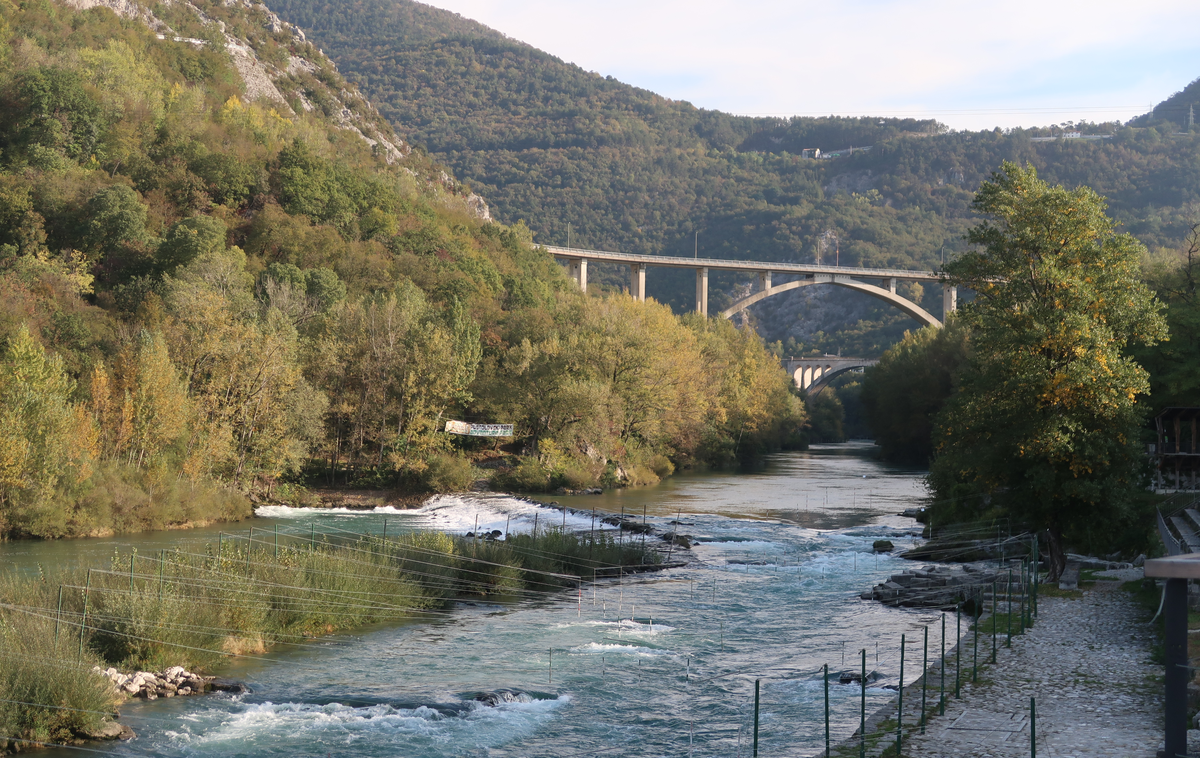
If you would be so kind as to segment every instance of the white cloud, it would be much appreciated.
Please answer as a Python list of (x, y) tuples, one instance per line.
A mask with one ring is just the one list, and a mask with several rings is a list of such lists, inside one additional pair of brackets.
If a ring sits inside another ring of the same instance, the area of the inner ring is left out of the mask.
[(931, 115), (957, 128), (1044, 124), (1078, 117), (1128, 119), (1200, 75), (1194, 31), (1200, 23), (1200, 4), (1175, 0), (1153, 0), (1134, 6), (1109, 0), (1057, 2), (1014, 0), (1000, 4), (942, 0), (824, 2), (768, 0), (710, 0), (706, 2), (612, 0), (602, 3), (573, 0), (433, 0), (433, 5), (458, 12), (580, 66), (700, 106), (738, 113)]

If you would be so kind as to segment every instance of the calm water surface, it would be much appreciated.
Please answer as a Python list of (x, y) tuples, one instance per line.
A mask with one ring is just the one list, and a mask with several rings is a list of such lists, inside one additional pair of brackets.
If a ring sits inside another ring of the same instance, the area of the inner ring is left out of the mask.
[[(561, 499), (568, 527), (591, 528), (590, 510), (635, 513), (662, 527), (678, 517), (684, 531), (700, 540), (687, 567), (613, 581), (512, 604), (464, 603), (436, 622), (381, 626), (300, 646), (275, 648), (264, 660), (239, 660), (222, 673), (250, 683), (253, 693), (130, 703), (121, 713), (140, 735), (132, 742), (98, 748), (113, 755), (202, 756), (750, 756), (755, 679), (761, 680), (760, 756), (811, 755), (824, 747), (824, 684), (821, 667), (857, 669), (860, 649), (868, 650), (868, 667), (884, 676), (868, 688), (868, 709), (889, 700), (898, 675), (900, 634), (908, 633), (906, 681), (918, 676), (922, 627), (929, 625), (930, 651), (940, 646), (941, 615), (883, 608), (856, 595), (901, 567), (901, 559), (871, 554), (871, 542), (884, 537), (905, 548), (916, 539), (913, 521), (894, 515), (922, 497), (921, 472), (889, 468), (872, 459), (869, 446), (847, 444), (776, 456), (764, 470), (747, 474), (684, 474), (654, 488)], [(564, 512), (503, 496), (443, 497), (414, 512), (264, 509), (254, 523), (257, 538), (297, 539), (316, 532), (373, 532), (431, 528), (527, 530), (535, 521), (562, 523)], [(216, 529), (137, 538), (0, 545), (0, 558), (22, 570), (71, 562), (101, 563), (117, 549), (150, 553), (182, 540), (195, 545), (216, 540)], [(829, 685), (834, 740), (857, 728), (859, 688), (834, 681)], [(476, 693), (500, 688), (521, 692), (513, 701), (491, 708), (469, 699)]]

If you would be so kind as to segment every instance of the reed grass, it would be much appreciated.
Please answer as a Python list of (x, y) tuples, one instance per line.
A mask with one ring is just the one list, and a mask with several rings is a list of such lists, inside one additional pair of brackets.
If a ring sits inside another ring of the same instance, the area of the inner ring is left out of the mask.
[(230, 656), (263, 656), (271, 647), (370, 624), (426, 619), (446, 613), (452, 600), (464, 597), (524, 598), (572, 586), (608, 568), (658, 562), (657, 553), (607, 535), (576, 535), (553, 527), (536, 535), (514, 535), (505, 541), (466, 538), (425, 531), (386, 539), (343, 532), (311, 537), (282, 536), (278, 548), (271, 539), (227, 536), (198, 553), (172, 550), (150, 555), (134, 553), (115, 554), (107, 566), (63, 571), (50, 576), (0, 575), (0, 701), (0, 735), (33, 741), (64, 742), (92, 732), (121, 699), (106, 680), (92, 672), (94, 666), (157, 671), (176, 664), (194, 671), (208, 671)]

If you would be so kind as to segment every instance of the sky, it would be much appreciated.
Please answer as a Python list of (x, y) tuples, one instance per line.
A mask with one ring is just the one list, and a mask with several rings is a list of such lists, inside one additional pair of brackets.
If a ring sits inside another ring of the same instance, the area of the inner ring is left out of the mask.
[(934, 118), (956, 129), (1051, 125), (1072, 121), (1127, 121), (1200, 77), (1200, 3), (1195, 0), (1148, 0), (1138, 3), (1103, 0), (1008, 0), (1002, 3), (955, 0), (691, 0), (423, 0), (461, 14), (582, 67), (699, 107), (747, 115), (860, 115)]

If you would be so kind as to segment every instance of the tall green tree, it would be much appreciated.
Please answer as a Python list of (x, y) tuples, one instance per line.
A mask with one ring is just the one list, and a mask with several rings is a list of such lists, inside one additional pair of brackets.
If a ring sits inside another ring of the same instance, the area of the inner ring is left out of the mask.
[(968, 333), (959, 319), (950, 318), (943, 328), (926, 327), (914, 333), (906, 333), (903, 340), (886, 351), (877, 364), (867, 370), (863, 381), (862, 398), (871, 430), (885, 460), (912, 465), (927, 466), (933, 453), (933, 431), (935, 420), (956, 388), (958, 374), (966, 362), (968, 350)]
[(965, 324), (971, 329), (973, 350), (959, 390), (939, 417), (930, 483), (940, 507), (958, 506), (959, 511), (998, 507), (1014, 520), (1047, 532), (1052, 580), (1065, 568), (1064, 541), (1086, 539), (1090, 529), (1118, 528), (1132, 516), (1132, 496), (1139, 483), (1137, 439), (1142, 410), (1136, 399), (1148, 391), (1148, 373), (1126, 353), (1131, 344), (1153, 344), (1167, 337), (1160, 304), (1139, 277), (1138, 265), (1145, 248), (1130, 235), (1116, 235), (1103, 199), (1088, 187), (1069, 190), (1040, 181), (1034, 169), (1007, 162), (978, 192), (973, 208), (987, 220), (972, 228), (967, 239), (977, 247), (946, 267), (953, 281), (978, 293), (961, 311)]

